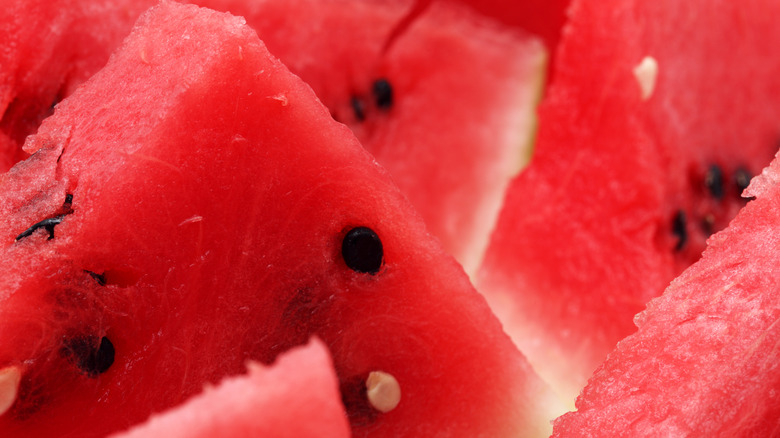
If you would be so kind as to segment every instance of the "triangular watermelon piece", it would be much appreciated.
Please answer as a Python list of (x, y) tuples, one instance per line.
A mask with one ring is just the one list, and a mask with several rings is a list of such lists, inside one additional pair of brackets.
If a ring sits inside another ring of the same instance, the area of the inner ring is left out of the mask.
[[(242, 372), (246, 359), (270, 364), (279, 354), (318, 335), (331, 351), (354, 436), (542, 436), (548, 433), (556, 401), (511, 342), (457, 263), (440, 248), (383, 169), (365, 152), (348, 128), (334, 121), (307, 85), (273, 58), (242, 18), (164, 1), (145, 15), (106, 67), (57, 108), (25, 146), (32, 155), (0, 178), (0, 369), (6, 373), (0, 399), (12, 400), (0, 416), (0, 434), (5, 437), (98, 436), (124, 429), (199, 392), (203, 384)], [(401, 391), (373, 394), (377, 374), (380, 384)]]
[(528, 160), (535, 127), (535, 108), (544, 83), (546, 54), (540, 39), (484, 18), (456, 2), (436, 1), (419, 11), (412, 0), (195, 0), (196, 3), (243, 16), (273, 52), (296, 74), (309, 83), (337, 120), (349, 125), (363, 145), (391, 175), (423, 217), (429, 229), (470, 274), (475, 272), (483, 255), (496, 220), (508, 182)]
[(34, 133), (43, 119), (52, 113), (54, 105), (68, 95), (103, 66), (111, 53), (129, 32), (139, 14), (157, 2), (150, 0), (0, 0), (0, 172), (6, 171), (17, 161), (26, 157), (21, 147), (27, 135)]
[(215, 437), (232, 438), (261, 437), (288, 438), (348, 438), (350, 434), (348, 421), (340, 400), (336, 375), (326, 347), (317, 339), (305, 347), (298, 347), (281, 355), (271, 368), (249, 362), (247, 375), (225, 379), (215, 387), (207, 387), (204, 393), (195, 396), (182, 405), (153, 417), (148, 422), (112, 437), (116, 438), (211, 438)]
[(535, 368), (568, 399), (573, 401), (588, 378), (618, 341), (635, 330), (632, 320), (650, 298), (658, 296), (675, 276), (698, 258), (710, 233), (724, 227), (745, 202), (739, 195), (748, 180), (768, 164), (777, 149), (780, 130), (780, 57), (773, 55), (780, 31), (773, 19), (780, 11), (780, 3), (769, 1), (741, 2), (665, 1), (575, 1), (570, 11), (571, 20), (560, 47), (553, 82), (540, 111), (540, 130), (532, 163), (512, 184), (477, 283)]
[(686, 436), (771, 437), (780, 435), (780, 277), (780, 161), (776, 161), (751, 183), (745, 194), (756, 198), (747, 205), (726, 230), (713, 236), (702, 258), (674, 281), (661, 297), (650, 302), (646, 311), (637, 317), (638, 332), (622, 341), (590, 381), (577, 402), (577, 412), (567, 414), (556, 421), (554, 437), (611, 436)]

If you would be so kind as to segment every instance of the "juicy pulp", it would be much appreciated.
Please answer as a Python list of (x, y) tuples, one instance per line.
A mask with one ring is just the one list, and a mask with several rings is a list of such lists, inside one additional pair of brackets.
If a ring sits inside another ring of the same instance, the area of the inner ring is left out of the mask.
[[(540, 40), (485, 18), (453, 2), (433, 2), (407, 23), (414, 2), (394, 0), (266, 0), (250, 2), (242, 0), (197, 0), (199, 4), (244, 16), (273, 53), (311, 86), (336, 119), (348, 125), (368, 151), (384, 166), (424, 219), (428, 228), (471, 275), (477, 269), (493, 229), (508, 182), (528, 162), (535, 126), (535, 108), (544, 83), (546, 54)], [(389, 87), (390, 101), (383, 103), (375, 88), (379, 84)]]
[(651, 298), (658, 296), (676, 275), (698, 258), (710, 233), (724, 227), (745, 202), (739, 195), (744, 180), (765, 166), (777, 150), (780, 116), (780, 58), (772, 55), (780, 31), (771, 18), (779, 11), (776, 2), (632, 1), (573, 1), (569, 23), (559, 48), (555, 72), (540, 111), (540, 128), (532, 162), (511, 185), (476, 285), (485, 295), (515, 341), (543, 377), (567, 400), (573, 401), (589, 377), (620, 339), (635, 331), (633, 318)]
[(577, 410), (556, 420), (554, 437), (639, 436), (686, 436), (767, 437), (780, 435), (780, 348), (780, 221), (780, 161), (776, 160), (752, 182), (745, 195), (754, 197), (725, 230), (713, 236), (702, 258), (671, 283), (662, 296), (650, 302), (647, 309), (637, 317), (638, 332), (621, 341), (588, 383), (577, 403)]
[[(7, 437), (72, 433), (87, 437), (122, 430), (199, 392), (202, 385), (242, 371), (247, 359), (269, 364), (281, 353), (317, 335), (330, 349), (354, 436), (543, 436), (557, 407), (554, 398), (514, 346), (455, 260), (445, 254), (388, 176), (361, 147), (349, 130), (333, 120), (308, 86), (275, 59), (241, 18), (165, 1), (142, 16), (134, 30), (104, 68), (61, 104), (24, 146), (31, 156), (0, 177), (0, 260), (0, 369), (18, 365), (23, 373), (15, 405), (0, 418), (0, 431)], [(370, 227), (381, 239), (384, 248), (382, 268), (375, 275), (350, 270), (340, 254), (343, 237), (354, 227)], [(366, 400), (364, 384), (370, 371), (387, 371), (400, 382), (404, 397), (393, 411), (379, 414)], [(101, 356), (104, 340), (111, 341), (111, 365)]]
[(111, 53), (128, 33), (139, 14), (156, 2), (150, 0), (0, 0), (0, 171), (4, 172), (27, 155), (21, 148), (26, 136), (34, 133), (43, 119), (52, 113), (54, 105), (73, 91), (103, 66)]

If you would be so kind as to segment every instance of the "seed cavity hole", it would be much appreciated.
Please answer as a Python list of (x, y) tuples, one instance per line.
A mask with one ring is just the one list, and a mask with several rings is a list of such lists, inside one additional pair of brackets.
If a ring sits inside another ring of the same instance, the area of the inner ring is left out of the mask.
[(73, 362), (86, 375), (93, 378), (106, 372), (113, 365), (115, 358), (115, 349), (113, 343), (105, 336), (99, 339), (95, 336), (83, 336), (72, 338), (65, 341), (63, 347), (63, 354)]
[(676, 252), (682, 250), (685, 246), (688, 240), (687, 222), (687, 218), (685, 212), (679, 209), (674, 216), (672, 220), (672, 233), (678, 238), (675, 248)]
[(87, 270), (83, 271), (90, 275), (100, 286), (106, 286), (107, 282), (104, 274), (100, 273), (101, 274)]
[(108, 269), (100, 274), (104, 283), (107, 285), (114, 285), (120, 287), (127, 287), (135, 285), (140, 281), (141, 275), (138, 273), (127, 268), (121, 269)]

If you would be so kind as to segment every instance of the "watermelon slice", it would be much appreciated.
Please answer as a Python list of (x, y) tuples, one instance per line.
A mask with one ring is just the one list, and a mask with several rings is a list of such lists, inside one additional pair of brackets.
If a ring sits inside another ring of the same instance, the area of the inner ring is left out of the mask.
[(327, 350), (321, 342), (314, 340), (306, 348), (299, 347), (281, 355), (271, 368), (266, 368), (256, 363), (249, 362), (247, 375), (226, 379), (216, 387), (207, 387), (204, 393), (193, 397), (183, 405), (152, 418), (142, 425), (134, 427), (131, 431), (115, 435), (114, 438), (150, 438), (154, 437), (177, 438), (217, 437), (232, 438), (259, 437), (290, 438), (346, 438), (350, 436), (349, 426), (339, 396), (337, 379)]
[(619, 340), (636, 330), (632, 320), (650, 298), (660, 295), (671, 280), (699, 257), (709, 234), (725, 226), (746, 201), (739, 196), (747, 181), (770, 161), (776, 151), (780, 134), (780, 58), (772, 55), (780, 31), (773, 19), (780, 11), (778, 2), (664, 2), (579, 0), (572, 4), (570, 25), (561, 43), (556, 74), (540, 113), (540, 131), (532, 163), (512, 184), (477, 283), (515, 340), (539, 372), (566, 398), (573, 401), (591, 374)]
[[(451, 2), (434, 2), (423, 10), (415, 10), (413, 1), (385, 0), (198, 0), (194, 2), (243, 16), (277, 57), (311, 86), (336, 119), (348, 124), (363, 144), (391, 174), (425, 220), (430, 231), (440, 239), (445, 249), (456, 257), (470, 274), (476, 271), (494, 225), (508, 182), (528, 160), (535, 125), (535, 109), (544, 79), (546, 54), (540, 40), (482, 18), (466, 8)], [(411, 11), (417, 14), (410, 23), (407, 14)]]
[(713, 236), (701, 260), (676, 279), (661, 297), (650, 302), (647, 309), (637, 317), (639, 331), (621, 342), (594, 376), (577, 402), (577, 412), (567, 414), (556, 421), (554, 437), (610, 436), (687, 436), (772, 437), (780, 435), (780, 303), (780, 164), (777, 158), (765, 172), (751, 182), (745, 195), (757, 198), (748, 204), (726, 230)]
[(21, 147), (27, 135), (34, 133), (43, 119), (51, 113), (54, 105), (69, 94), (105, 64), (110, 54), (128, 33), (139, 14), (156, 2), (151, 0), (1, 0), (0, 5), (0, 172), (4, 172), (19, 160), (27, 156)]
[(0, 368), (2, 375), (0, 434), (5, 437), (100, 436), (124, 429), (199, 392), (203, 385), (243, 371), (246, 359), (271, 364), (279, 354), (317, 335), (330, 349), (353, 436), (541, 436), (549, 433), (556, 408), (553, 395), (532, 371), (456, 262), (442, 251), (385, 172), (369, 156), (346, 127), (334, 121), (309, 88), (273, 57), (242, 19), (189, 5), (164, 2), (145, 14), (107, 66), (63, 102), (24, 146), (32, 155), (0, 178)]

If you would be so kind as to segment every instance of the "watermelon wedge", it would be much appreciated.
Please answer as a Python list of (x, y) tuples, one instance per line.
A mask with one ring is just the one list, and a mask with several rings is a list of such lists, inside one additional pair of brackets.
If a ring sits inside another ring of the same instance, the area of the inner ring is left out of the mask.
[(348, 128), (334, 121), (309, 87), (272, 56), (243, 19), (193, 6), (164, 1), (141, 17), (134, 30), (104, 68), (59, 105), (24, 146), (31, 156), (0, 177), (0, 366), (0, 435), (5, 437), (100, 436), (123, 430), (198, 393), (204, 384), (243, 372), (247, 359), (270, 365), (280, 354), (316, 335), (329, 347), (353, 436), (548, 436), (557, 408), (555, 399), (514, 346), (455, 260), (446, 255), (389, 177), (362, 148)]
[(1, 0), (0, 5), (0, 173), (28, 155), (21, 148), (27, 135), (35, 133), (42, 120), (52, 113), (54, 105), (68, 95), (103, 66), (111, 53), (129, 32), (139, 14), (157, 2), (150, 0)]
[(577, 0), (572, 5), (569, 24), (558, 52), (557, 70), (540, 111), (540, 130), (532, 163), (510, 186), (504, 207), (478, 279), (478, 286), (536, 369), (565, 399), (573, 401), (591, 374), (620, 340), (636, 330), (632, 320), (651, 298), (660, 295), (671, 280), (699, 257), (708, 235), (726, 226), (746, 201), (739, 196), (748, 180), (771, 161), (780, 137), (780, 58), (772, 55), (780, 30), (772, 20), (780, 11), (778, 2), (754, 0), (746, 2), (662, 1), (658, 2)]
[(223, 437), (228, 438), (263, 437), (286, 438), (346, 438), (350, 436), (349, 425), (340, 400), (337, 379), (326, 347), (319, 341), (315, 340), (305, 347), (298, 347), (281, 355), (273, 365), (267, 368), (252, 362), (248, 363), (246, 375), (225, 379), (215, 387), (207, 387), (204, 393), (197, 395), (182, 405), (153, 417), (149, 421), (130, 430), (113, 436), (115, 438), (199, 438)]
[(745, 196), (755, 197), (726, 229), (712, 237), (702, 259), (673, 281), (661, 297), (650, 302), (647, 309), (636, 318), (640, 330), (619, 343), (606, 362), (596, 373), (577, 402), (577, 412), (568, 413), (556, 421), (554, 437), (639, 436), (685, 436), (772, 437), (780, 435), (780, 327), (780, 183), (780, 162), (776, 158), (772, 165), (750, 183)]
[[(244, 16), (275, 55), (311, 86), (336, 119), (350, 126), (363, 145), (390, 173), (424, 219), (429, 229), (470, 274), (476, 271), (493, 229), (508, 182), (528, 162), (535, 126), (535, 109), (544, 84), (546, 53), (540, 40), (485, 18), (454, 2), (436, 1), (421, 10), (414, 10), (414, 1), (389, 0), (198, 0), (194, 3)], [(409, 23), (411, 11), (417, 14)]]

